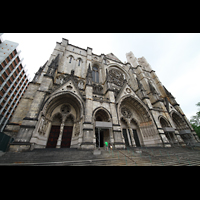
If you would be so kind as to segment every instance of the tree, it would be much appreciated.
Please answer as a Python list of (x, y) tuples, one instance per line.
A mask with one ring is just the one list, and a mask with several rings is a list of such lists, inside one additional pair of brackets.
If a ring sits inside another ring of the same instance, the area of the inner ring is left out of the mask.
[[(200, 109), (196, 114), (194, 117), (193, 115), (190, 121), (191, 124), (193, 128), (197, 134), (200, 139)], [(200, 103), (199, 101), (196, 105), (200, 108)]]

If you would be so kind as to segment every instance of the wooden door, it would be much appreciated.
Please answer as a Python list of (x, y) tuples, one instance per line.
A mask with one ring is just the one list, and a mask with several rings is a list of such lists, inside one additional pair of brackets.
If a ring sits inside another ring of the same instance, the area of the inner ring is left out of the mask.
[(62, 137), (61, 148), (70, 148), (72, 134), (73, 126), (64, 126), (63, 134)]
[(46, 148), (56, 148), (57, 142), (60, 132), (60, 126), (52, 125), (51, 130), (49, 136), (49, 137)]

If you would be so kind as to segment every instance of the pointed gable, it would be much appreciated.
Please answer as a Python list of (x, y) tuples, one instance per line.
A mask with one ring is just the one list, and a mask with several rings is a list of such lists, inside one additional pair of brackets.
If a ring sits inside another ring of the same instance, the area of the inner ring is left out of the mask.
[(106, 55), (106, 57), (116, 61), (121, 62), (113, 53), (110, 53)]
[(137, 95), (127, 82), (125, 82), (125, 83), (119, 92), (116, 98), (116, 102), (118, 102), (123, 96), (128, 95), (132, 95), (136, 98), (139, 99), (139, 97)]
[(80, 92), (78, 87), (77, 86), (77, 85), (74, 80), (73, 77), (70, 77), (67, 81), (54, 91), (51, 95), (52, 95), (62, 92), (71, 92), (77, 95), (81, 98), (82, 98), (82, 96)]

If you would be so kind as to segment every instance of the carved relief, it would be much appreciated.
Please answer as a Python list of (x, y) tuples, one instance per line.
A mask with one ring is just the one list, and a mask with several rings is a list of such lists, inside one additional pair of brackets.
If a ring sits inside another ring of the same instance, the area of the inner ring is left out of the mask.
[(61, 112), (64, 114), (66, 114), (70, 112), (71, 110), (71, 109), (70, 105), (67, 105), (65, 104), (61, 106)]
[(101, 84), (99, 84), (93, 83), (92, 87), (93, 85), (93, 93), (100, 94), (102, 93), (103, 88)]
[(38, 131), (40, 135), (44, 135), (46, 132), (48, 125), (48, 120), (44, 117), (42, 117), (40, 126)]
[(132, 115), (130, 111), (127, 107), (123, 107), (122, 109), (121, 107), (121, 112), (124, 117), (127, 118), (131, 118)]
[(78, 83), (79, 90), (80, 89), (84, 89), (84, 81), (80, 80)]
[(126, 91), (127, 93), (131, 93), (131, 90), (128, 88), (126, 88)]
[(57, 77), (56, 80), (56, 84), (62, 85), (63, 84), (68, 80), (68, 76), (64, 75), (61, 75)]
[(78, 122), (76, 123), (74, 128), (75, 128), (74, 134), (76, 135), (74, 136), (78, 136), (80, 133), (80, 123)]

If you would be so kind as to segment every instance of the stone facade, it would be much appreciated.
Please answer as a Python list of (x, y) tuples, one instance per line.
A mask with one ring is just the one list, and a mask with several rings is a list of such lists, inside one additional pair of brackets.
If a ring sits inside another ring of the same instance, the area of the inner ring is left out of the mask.
[[(83, 49), (79, 47), (69, 44), (68, 40), (62, 39), (61, 43), (56, 42), (56, 46), (48, 61), (39, 69), (29, 86), (5, 131), (12, 132), (15, 139), (10, 146), (10, 151), (23, 151), (28, 149), (41, 148), (63, 148), (65, 147), (87, 149), (96, 149), (98, 145), (103, 146), (105, 141), (111, 144), (116, 148), (125, 148), (128, 146), (162, 146), (183, 145), (189, 141), (194, 141), (198, 140), (197, 136), (177, 102), (170, 92), (164, 87), (151, 67), (144, 57), (137, 59), (132, 52), (126, 54), (128, 63), (122, 63), (113, 53), (97, 55), (92, 52), (92, 48)], [(100, 131), (96, 126), (96, 121), (105, 122), (105, 127), (101, 127)], [(106, 122), (110, 122), (111, 128), (106, 128)]]

